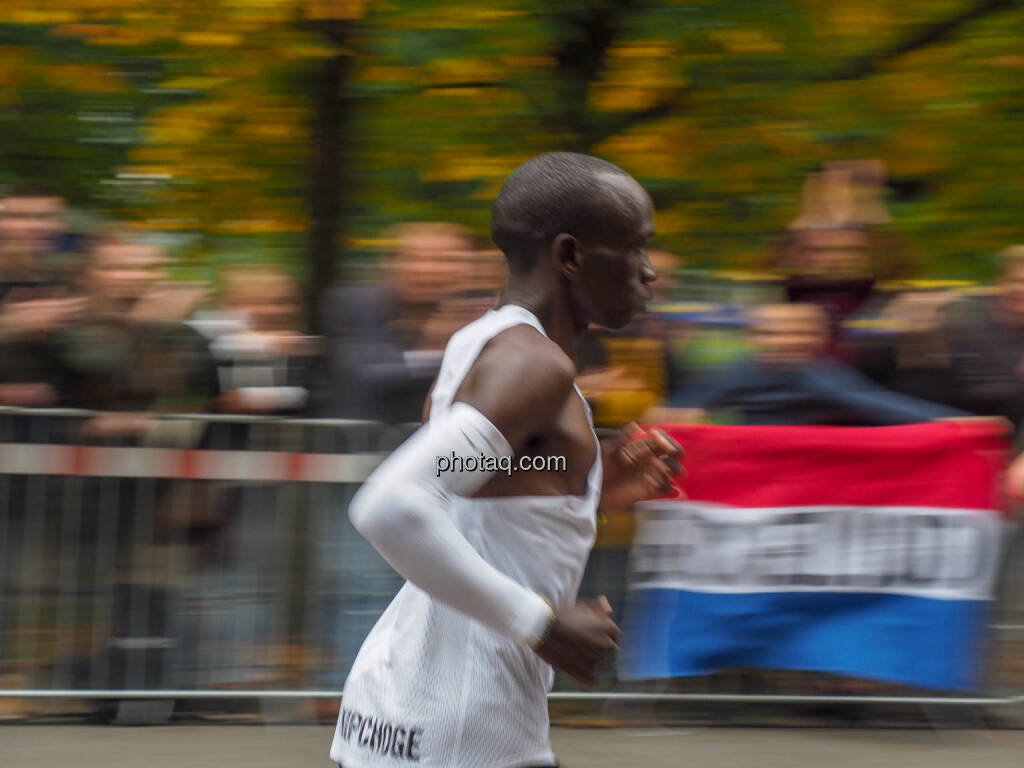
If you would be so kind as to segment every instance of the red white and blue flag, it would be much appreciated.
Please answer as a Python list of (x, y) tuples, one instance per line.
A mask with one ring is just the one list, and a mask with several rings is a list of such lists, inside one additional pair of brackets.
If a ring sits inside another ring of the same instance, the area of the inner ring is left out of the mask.
[(940, 689), (979, 688), (983, 660), (987, 607), (993, 596), (1007, 524), (999, 481), (1008, 455), (1004, 429), (991, 421), (965, 421), (878, 428), (663, 426), (686, 450), (687, 475), (680, 483), (677, 497), (641, 504), (630, 568), (630, 587), (620, 674), (627, 680), (696, 675), (734, 666), (812, 670)]

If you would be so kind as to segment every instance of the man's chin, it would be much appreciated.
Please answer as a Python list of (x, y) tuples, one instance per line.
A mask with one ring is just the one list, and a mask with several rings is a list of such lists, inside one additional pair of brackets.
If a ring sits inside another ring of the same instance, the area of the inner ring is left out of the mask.
[(625, 315), (612, 318), (607, 318), (602, 321), (595, 321), (594, 324), (606, 330), (615, 331), (620, 330), (628, 326), (634, 319), (638, 313), (636, 312), (631, 312)]

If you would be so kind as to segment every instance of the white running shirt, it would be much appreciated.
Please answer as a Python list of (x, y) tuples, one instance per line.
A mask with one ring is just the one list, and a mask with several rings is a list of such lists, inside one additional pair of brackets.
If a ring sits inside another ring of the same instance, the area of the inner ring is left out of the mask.
[[(512, 768), (556, 763), (549, 741), (547, 694), (553, 682), (553, 670), (534, 653), (479, 622), (434, 599), (407, 581), (365, 639), (347, 679), (330, 757), (346, 768), (421, 766), (425, 768)], [(594, 539), (601, 482), (600, 446), (583, 496), (531, 496), (484, 499), (457, 497), (448, 512), (461, 533), (487, 562), (522, 585), (546, 597), (557, 611), (573, 606)], [(444, 413), (486, 342), (511, 326), (526, 324), (545, 334), (538, 319), (522, 306), (508, 305), (489, 312), (453, 335), (445, 351), (438, 380), (431, 397), (431, 417)]]

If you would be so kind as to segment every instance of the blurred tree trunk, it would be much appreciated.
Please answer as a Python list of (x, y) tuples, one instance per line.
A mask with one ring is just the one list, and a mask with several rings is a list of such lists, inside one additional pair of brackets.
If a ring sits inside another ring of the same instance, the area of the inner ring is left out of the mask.
[(307, 256), (309, 266), (305, 296), (308, 329), (311, 334), (321, 333), (320, 297), (335, 282), (339, 257), (339, 248), (344, 236), (344, 214), (348, 190), (345, 180), (347, 164), (348, 130), (351, 125), (350, 111), (344, 100), (344, 90), (351, 76), (354, 58), (346, 46), (351, 34), (351, 22), (332, 19), (318, 22), (317, 27), (335, 50), (335, 54), (323, 60), (312, 74), (312, 96), (314, 102), (310, 135), (308, 203), (310, 216), (310, 225)]
[(607, 2), (602, 1), (571, 5), (567, 11), (558, 1), (551, 5), (552, 11), (561, 11), (556, 17), (564, 35), (552, 51), (556, 66), (553, 74), (557, 77), (557, 90), (564, 149), (586, 153), (591, 152), (599, 139), (595, 122), (587, 103), (590, 86), (600, 77), (609, 50), (615, 43), (622, 30), (634, 0), (614, 0)]

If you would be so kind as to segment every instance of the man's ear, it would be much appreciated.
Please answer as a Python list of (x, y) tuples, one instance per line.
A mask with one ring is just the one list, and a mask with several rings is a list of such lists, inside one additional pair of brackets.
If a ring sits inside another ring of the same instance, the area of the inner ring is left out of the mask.
[(577, 239), (571, 235), (563, 233), (557, 236), (552, 243), (552, 257), (556, 271), (570, 280), (575, 280), (582, 265), (583, 256)]

